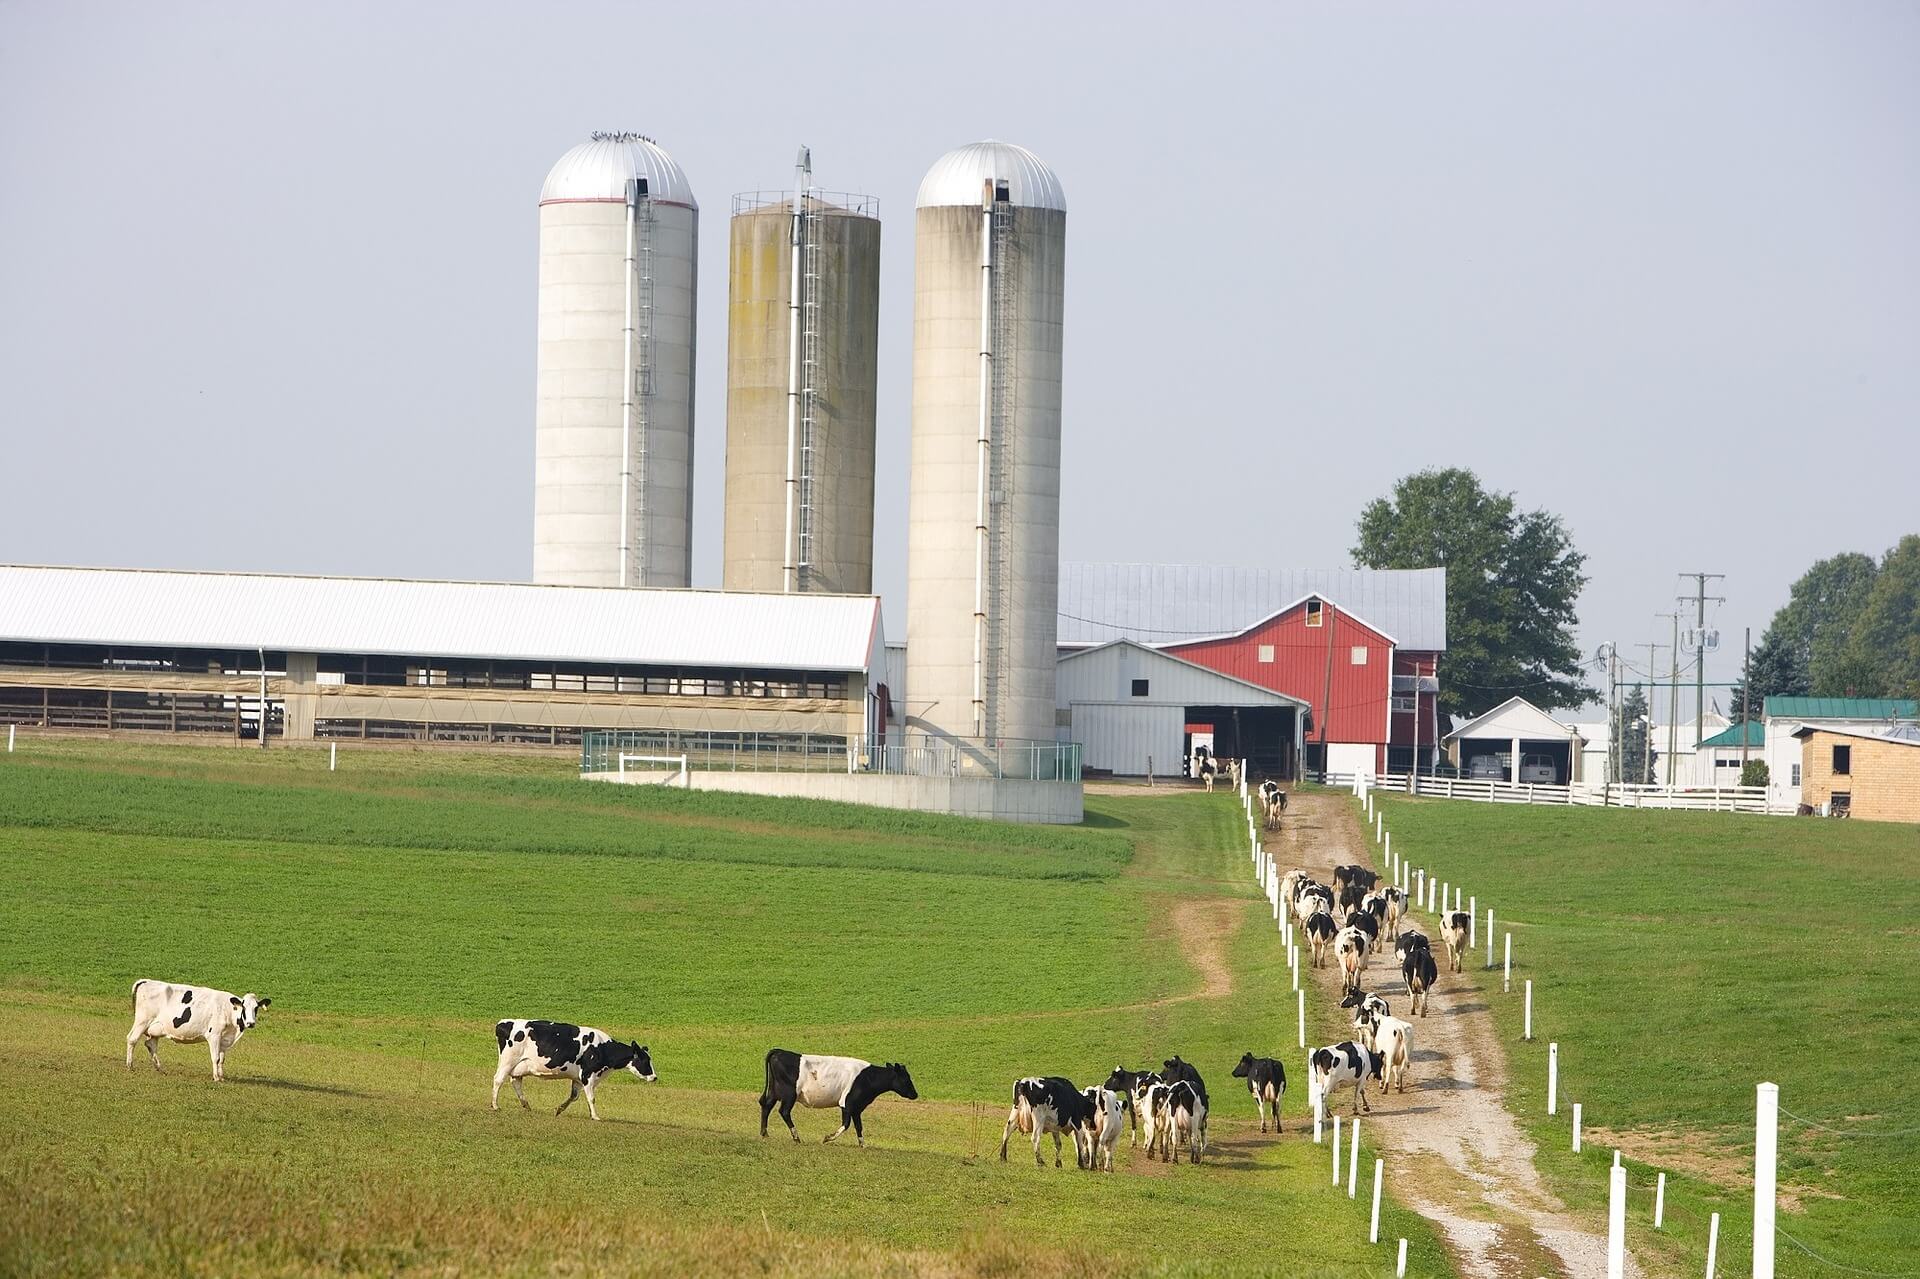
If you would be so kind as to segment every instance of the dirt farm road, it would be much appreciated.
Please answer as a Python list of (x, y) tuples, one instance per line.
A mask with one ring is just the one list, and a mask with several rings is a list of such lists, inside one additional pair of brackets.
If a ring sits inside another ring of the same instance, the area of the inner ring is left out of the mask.
[[(1568, 1216), (1565, 1207), (1542, 1183), (1533, 1165), (1534, 1146), (1505, 1107), (1506, 1060), (1480, 992), (1447, 975), (1435, 927), (1417, 913), (1413, 923), (1434, 940), (1442, 972), (1426, 1018), (1408, 1018), (1407, 996), (1390, 949), (1375, 958), (1366, 973), (1366, 986), (1389, 1000), (1395, 1015), (1412, 1021), (1414, 1050), (1408, 1092), (1379, 1098), (1368, 1088), (1372, 1112), (1363, 1119), (1369, 1138), (1388, 1150), (1388, 1177), (1401, 1200), (1440, 1226), (1463, 1275), (1526, 1279), (1552, 1274), (1578, 1279), (1605, 1273), (1605, 1238)], [(1363, 864), (1378, 870), (1369, 838), (1348, 798), (1340, 793), (1295, 793), (1279, 831), (1263, 838), (1283, 872), (1301, 866), (1328, 884), (1335, 864)], [(1334, 967), (1311, 971), (1313, 998), (1337, 1007), (1340, 989)], [(1637, 1277), (1643, 1273), (1630, 1254), (1626, 1273)], [(1339, 1093), (1341, 1107), (1351, 1107), (1351, 1090)]]

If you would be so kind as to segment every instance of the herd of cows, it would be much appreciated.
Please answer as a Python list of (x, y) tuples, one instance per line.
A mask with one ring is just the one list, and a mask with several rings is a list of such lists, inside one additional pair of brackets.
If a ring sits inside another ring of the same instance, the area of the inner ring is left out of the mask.
[[(1298, 921), (1317, 969), (1330, 954), (1341, 971), (1342, 1008), (1353, 1008), (1354, 1039), (1316, 1049), (1309, 1055), (1311, 1099), (1320, 1107), (1351, 1083), (1356, 1111), (1372, 1109), (1363, 1094), (1368, 1080), (1376, 1081), (1380, 1092), (1405, 1091), (1413, 1041), (1413, 1024), (1393, 1016), (1385, 998), (1362, 988), (1370, 957), (1391, 941), (1410, 1003), (1409, 1015), (1423, 1017), (1439, 971), (1426, 936), (1405, 925), (1407, 895), (1363, 866), (1335, 866), (1332, 886), (1320, 884), (1305, 870), (1290, 871), (1280, 882), (1281, 903)], [(1175, 1054), (1155, 1072), (1115, 1068), (1102, 1085), (1082, 1089), (1060, 1076), (1031, 1076), (1016, 1081), (999, 1153), (1004, 1162), (1014, 1131), (1030, 1137), (1036, 1163), (1044, 1166), (1042, 1139), (1052, 1134), (1057, 1168), (1061, 1166), (1062, 1135), (1073, 1141), (1078, 1168), (1112, 1170), (1114, 1150), (1123, 1131), (1152, 1158), (1198, 1163), (1208, 1147), (1209, 1092), (1198, 1070)], [(512, 1019), (494, 1025), (499, 1053), (490, 1106), (498, 1111), (501, 1085), (508, 1083), (528, 1110), (522, 1078), (565, 1079), (572, 1085), (558, 1115), (584, 1093), (591, 1118), (598, 1120), (594, 1090), (609, 1076), (624, 1071), (647, 1083), (657, 1080), (648, 1047), (567, 1022)], [(888, 1092), (916, 1101), (918, 1090), (903, 1063), (769, 1050), (759, 1103), (761, 1137), (775, 1108), (795, 1141), (800, 1140), (791, 1116), (794, 1105), (840, 1111), (840, 1126), (824, 1139), (830, 1143), (851, 1127), (864, 1146), (863, 1112)], [(131, 1071), (137, 1045), (144, 1045), (157, 1072), (157, 1040), (207, 1043), (215, 1081), (224, 1079), (224, 1057), (272, 1001), (265, 997), (143, 979), (132, 986), (133, 1024), (127, 1036), (126, 1065)], [(1247, 1052), (1231, 1072), (1248, 1083), (1265, 1133), (1270, 1110), (1276, 1133), (1287, 1079), (1282, 1062)], [(1441, 921), (1451, 971), (1459, 972), (1470, 926), (1466, 912), (1449, 912)], [(1285, 803), (1263, 793), (1260, 800), (1273, 821)]]

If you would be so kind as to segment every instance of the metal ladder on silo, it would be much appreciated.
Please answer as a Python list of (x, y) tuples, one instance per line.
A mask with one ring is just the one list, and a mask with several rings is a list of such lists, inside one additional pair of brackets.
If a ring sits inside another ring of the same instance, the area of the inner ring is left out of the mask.
[(1013, 489), (1015, 441), (1012, 437), (1017, 407), (1019, 258), (1014, 248), (1014, 206), (1004, 201), (993, 206), (990, 346), (992, 351), (990, 402), (987, 656), (984, 674), (985, 732), (988, 737), (999, 736), (1004, 685), (1010, 664), (1013, 537), (1007, 523)]
[(634, 458), (631, 493), (627, 495), (635, 515), (631, 527), (634, 585), (647, 586), (650, 567), (647, 554), (651, 511), (648, 505), (650, 400), (655, 390), (655, 322), (652, 252), (656, 216), (652, 195), (642, 194), (635, 208), (635, 249)]
[[(804, 199), (800, 217), (802, 245), (801, 300), (801, 388), (797, 514), (797, 589), (808, 591), (816, 555), (817, 514), (814, 491), (818, 454), (824, 444), (821, 388), (824, 380), (824, 339), (821, 310), (822, 276), (822, 250), (818, 213), (807, 208)], [(805, 200), (814, 199), (810, 189)]]

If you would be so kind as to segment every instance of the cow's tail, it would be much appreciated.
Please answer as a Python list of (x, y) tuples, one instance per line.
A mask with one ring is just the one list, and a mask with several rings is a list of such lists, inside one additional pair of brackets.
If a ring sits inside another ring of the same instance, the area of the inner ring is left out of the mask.
[(776, 1055), (782, 1050), (776, 1049), (768, 1050), (764, 1062), (763, 1091), (759, 1100), (763, 1107), (772, 1105), (775, 1097), (773, 1072)]
[(133, 1011), (137, 1013), (138, 1007), (139, 990), (143, 985), (148, 984), (150, 979), (140, 979), (133, 983), (131, 989), (131, 1000)]
[(496, 1037), (500, 1051), (504, 1052), (507, 1046), (512, 1024), (511, 1020), (502, 1020), (496, 1023)]

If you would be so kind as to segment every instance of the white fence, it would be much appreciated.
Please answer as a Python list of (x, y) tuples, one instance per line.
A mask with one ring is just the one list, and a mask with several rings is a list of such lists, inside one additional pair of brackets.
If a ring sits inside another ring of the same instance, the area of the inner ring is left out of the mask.
[[(1372, 789), (1433, 798), (1457, 799), (1492, 803), (1577, 805), (1779, 814), (1792, 814), (1792, 806), (1769, 798), (1767, 787), (1692, 788), (1626, 784), (1586, 785), (1551, 785), (1406, 774), (1379, 774), (1367, 778)], [(1328, 785), (1353, 786), (1355, 774), (1332, 772), (1319, 778)]]

